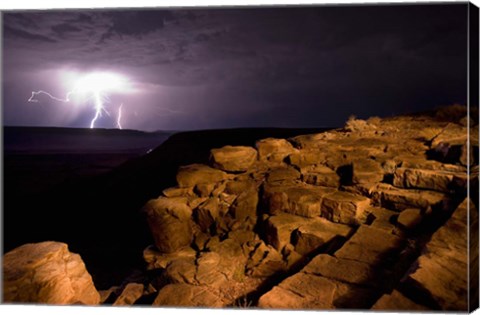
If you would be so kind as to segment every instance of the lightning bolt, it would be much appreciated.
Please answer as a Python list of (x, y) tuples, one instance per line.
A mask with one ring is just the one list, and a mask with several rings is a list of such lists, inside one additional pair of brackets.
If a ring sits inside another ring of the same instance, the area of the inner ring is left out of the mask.
[[(71, 99), (70, 98), (72, 94), (79, 93), (87, 91), (90, 95), (91, 92), (95, 112), (94, 117), (91, 119), (90, 126), (91, 129), (95, 128), (95, 124), (98, 119), (105, 113), (110, 116), (104, 105), (105, 103), (109, 102), (109, 98), (100, 92), (103, 90), (101, 86), (91, 86), (98, 82), (98, 78), (94, 77), (95, 80), (94, 83), (90, 83), (84, 79), (84, 81), (80, 81), (74, 89), (70, 91), (66, 94), (65, 98), (61, 98), (57, 97), (46, 91), (42, 90), (37, 91), (33, 91), (31, 96), (27, 101), (37, 103), (40, 101), (34, 97), (42, 94), (48, 96), (50, 99), (64, 103), (70, 103)], [(118, 129), (122, 129), (121, 123), (122, 109), (123, 103), (119, 107), (116, 121)]]
[(117, 127), (118, 129), (122, 129), (121, 122), (122, 115), (122, 111), (123, 103), (119, 106), (117, 117)]

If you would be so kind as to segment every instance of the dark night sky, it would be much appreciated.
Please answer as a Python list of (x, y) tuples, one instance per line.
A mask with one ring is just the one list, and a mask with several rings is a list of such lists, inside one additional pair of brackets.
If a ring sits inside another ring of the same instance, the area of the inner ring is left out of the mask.
[(310, 127), (341, 126), (351, 114), (364, 118), (373, 115), (384, 116), (428, 109), (436, 106), (466, 102), (467, 46), (467, 3), (452, 4), (371, 6), (330, 6), (278, 8), (138, 10), (31, 11), (3, 13), (3, 113), (4, 125), (88, 127), (94, 114), (94, 101), (87, 95), (76, 96), (68, 104), (53, 100), (44, 95), (36, 96), (38, 102), (27, 102), (32, 91), (44, 90), (62, 99), (81, 76), (93, 72), (110, 72), (123, 76), (129, 83), (123, 91), (111, 91), (104, 106), (110, 114), (98, 119), (96, 126), (114, 128), (118, 106), (123, 103), (122, 124), (124, 128), (146, 130), (170, 130), (245, 127)]

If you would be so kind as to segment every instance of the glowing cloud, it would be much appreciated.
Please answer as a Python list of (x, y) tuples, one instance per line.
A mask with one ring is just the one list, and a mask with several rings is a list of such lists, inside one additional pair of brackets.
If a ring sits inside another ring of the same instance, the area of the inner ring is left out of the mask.
[[(79, 94), (92, 98), (95, 112), (94, 116), (90, 123), (90, 128), (94, 128), (96, 120), (103, 115), (103, 113), (109, 114), (105, 107), (105, 103), (110, 102), (106, 92), (123, 92), (128, 91), (129, 87), (128, 81), (124, 77), (114, 73), (108, 72), (93, 72), (82, 76), (77, 80), (75, 82), (73, 89), (67, 92), (65, 98), (59, 98), (43, 90), (33, 91), (31, 96), (28, 100), (28, 102), (40, 102), (36, 98), (37, 95), (43, 94), (54, 100), (66, 103), (71, 102), (70, 95)], [(117, 124), (117, 128), (122, 129), (121, 123), (122, 109), (123, 104), (121, 104), (118, 109), (116, 122)]]

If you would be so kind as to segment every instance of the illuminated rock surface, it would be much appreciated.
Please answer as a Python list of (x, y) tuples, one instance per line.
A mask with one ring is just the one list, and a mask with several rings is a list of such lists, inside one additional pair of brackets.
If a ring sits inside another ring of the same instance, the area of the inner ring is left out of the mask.
[[(270, 138), (256, 141), (254, 146), (221, 146), (211, 149), (209, 162), (180, 167), (176, 175), (176, 187), (159, 189), (157, 196), (146, 203), (143, 208), (154, 242), (142, 253), (146, 264), (142, 279), (126, 280), (110, 299), (110, 303), (195, 307), (256, 307), (282, 309), (460, 310), (468, 310), (468, 222), (475, 233), (478, 212), (467, 196), (468, 180), (478, 189), (477, 176), (468, 178), (466, 165), (470, 163), (472, 171), (478, 176), (478, 160), (466, 157), (466, 126), (460, 119), (431, 113), (422, 115), (347, 121), (345, 128), (284, 139)], [(478, 263), (478, 248), (471, 244), (470, 262)], [(469, 146), (478, 151), (478, 139), (475, 133)], [(471, 275), (479, 274), (471, 267)]]
[(4, 302), (52, 304), (79, 304), (94, 305), (99, 303), (100, 297), (80, 256), (76, 254), (69, 252), (66, 244), (55, 242), (44, 242), (33, 244), (25, 244), (5, 254), (3, 258), (3, 293)]

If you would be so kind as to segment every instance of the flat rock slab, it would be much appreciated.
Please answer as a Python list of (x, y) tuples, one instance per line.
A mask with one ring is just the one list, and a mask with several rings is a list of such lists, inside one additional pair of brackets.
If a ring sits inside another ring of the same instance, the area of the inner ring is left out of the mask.
[(456, 191), (466, 190), (468, 179), (466, 169), (464, 173), (455, 173), (439, 170), (429, 170), (409, 168), (405, 168), (397, 168), (394, 174), (393, 186), (404, 188), (417, 188), (449, 193), (449, 192)]
[(79, 255), (69, 252), (67, 244), (50, 241), (23, 245), (5, 254), (3, 258), (3, 302), (12, 303), (70, 304), (78, 304), (95, 305), (99, 303), (100, 296), (93, 283), (92, 279)]
[(346, 225), (333, 223), (323, 218), (313, 218), (310, 222), (300, 225), (293, 233), (293, 243), (295, 246), (295, 251), (303, 255), (307, 255), (315, 251), (324, 246), (334, 245), (335, 240), (344, 241), (349, 236), (352, 231), (352, 228)]
[(311, 262), (307, 264), (302, 271), (308, 274), (312, 274), (347, 283), (372, 287), (377, 287), (381, 286), (383, 276), (386, 276), (379, 270), (366, 263), (344, 259), (340, 259), (326, 254), (322, 254), (315, 257)]
[(321, 208), (321, 216), (333, 222), (355, 225), (366, 221), (366, 209), (370, 204), (370, 199), (365, 197), (346, 192), (338, 191), (331, 194), (329, 194), (323, 197)]
[(364, 225), (361, 225), (355, 233), (335, 254), (336, 258), (347, 259), (362, 262), (372, 265), (387, 265), (395, 263), (395, 258), (405, 245), (404, 241), (400, 238), (383, 230)]
[(283, 281), (277, 286), (265, 294), (259, 299), (258, 306), (262, 308), (289, 309), (335, 309), (364, 308), (373, 303), (372, 299), (375, 296), (372, 290), (362, 287), (348, 284), (312, 274), (308, 274), (303, 272), (299, 272)]
[(418, 304), (406, 297), (397, 290), (393, 290), (391, 294), (385, 294), (373, 305), (371, 309), (377, 311), (428, 311), (430, 308)]
[(333, 301), (336, 289), (336, 284), (332, 281), (325, 278), (303, 273), (298, 273), (283, 281), (259, 299), (258, 306), (262, 308), (295, 309), (334, 309)]
[(218, 149), (211, 149), (211, 160), (214, 167), (228, 172), (242, 172), (247, 171), (251, 167), (252, 167), (257, 160), (257, 152), (254, 148), (245, 146), (232, 146), (228, 145)]
[(416, 208), (427, 209), (428, 207), (444, 209), (448, 207), (449, 197), (443, 193), (432, 191), (413, 189), (401, 189), (388, 184), (381, 183), (376, 185), (370, 189), (370, 193), (373, 200), (381, 206), (399, 211), (412, 207)]
[(161, 289), (158, 294), (152, 305), (155, 306), (199, 307), (222, 307), (224, 306), (220, 297), (212, 293), (205, 287), (186, 284), (169, 284)]
[(427, 291), (432, 298), (442, 310), (468, 311), (468, 227), (467, 223), (468, 209), (470, 203), (470, 215), (477, 217), (476, 211), (471, 201), (467, 198), (455, 211), (450, 219), (438, 230), (433, 235), (426, 247), (427, 252), (418, 258), (418, 264), (419, 268), (409, 276), (408, 282), (415, 287), (419, 287), (423, 291)]

